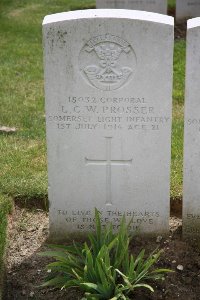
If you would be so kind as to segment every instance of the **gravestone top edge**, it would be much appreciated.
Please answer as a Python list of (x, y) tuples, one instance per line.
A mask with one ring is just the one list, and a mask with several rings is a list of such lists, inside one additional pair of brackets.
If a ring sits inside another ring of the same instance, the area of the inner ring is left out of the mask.
[(187, 22), (187, 28), (188, 30), (193, 28), (198, 27), (200, 26), (200, 17), (196, 17), (196, 18), (189, 19)]
[(94, 19), (98, 18), (119, 19), (129, 19), (136, 20), (147, 21), (164, 24), (174, 26), (174, 19), (173, 17), (161, 14), (135, 10), (117, 9), (90, 9), (88, 10), (81, 10), (73, 11), (58, 13), (50, 15), (45, 16), (44, 20), (43, 21), (43, 26), (51, 23), (55, 23), (63, 21), (69, 21), (79, 19)]

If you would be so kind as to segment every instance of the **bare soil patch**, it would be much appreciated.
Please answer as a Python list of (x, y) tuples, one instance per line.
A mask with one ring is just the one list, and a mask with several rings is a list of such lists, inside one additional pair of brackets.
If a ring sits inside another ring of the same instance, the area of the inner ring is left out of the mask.
[[(176, 40), (181, 39), (185, 39), (186, 37), (187, 24), (187, 20), (185, 20), (179, 23), (176, 23), (176, 19), (175, 22), (175, 31), (174, 36)], [(168, 15), (169, 15), (175, 18), (175, 9), (169, 9), (168, 11)]]
[[(48, 258), (38, 256), (38, 253), (47, 249), (45, 244), (48, 234), (48, 214), (44, 211), (40, 209), (29, 209), (16, 206), (14, 212), (9, 218), (9, 242), (7, 256), (7, 281), (6, 279), (7, 290), (5, 294), (4, 300), (26, 300), (24, 299), (51, 300), (63, 299), (70, 300), (81, 299), (82, 295), (76, 290), (61, 291), (53, 288), (48, 288), (42, 289), (38, 287), (43, 281), (48, 272), (45, 268), (46, 264), (50, 261)], [(170, 220), (170, 233), (168, 237), (163, 238), (158, 242), (157, 237), (145, 240), (142, 238), (134, 238), (131, 244), (131, 251), (136, 254), (144, 247), (148, 254), (157, 247), (162, 248), (164, 252), (158, 264), (161, 267), (173, 269), (174, 273), (167, 274), (165, 281), (151, 283), (155, 289), (154, 294), (142, 290), (133, 295), (131, 299), (142, 300), (156, 300), (160, 299), (173, 300), (179, 299), (184, 300), (200, 300), (200, 249), (197, 241), (189, 242), (181, 240), (181, 219), (173, 215)], [(184, 270), (179, 270), (181, 264)]]
[(186, 21), (180, 24), (175, 24), (175, 40), (181, 39), (185, 39), (186, 37), (187, 24)]

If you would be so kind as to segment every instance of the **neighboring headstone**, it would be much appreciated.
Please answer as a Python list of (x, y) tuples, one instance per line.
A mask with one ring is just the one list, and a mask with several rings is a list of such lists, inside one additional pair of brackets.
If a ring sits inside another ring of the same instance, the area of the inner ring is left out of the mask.
[(176, 0), (176, 20), (179, 21), (193, 17), (199, 17), (200, 15), (200, 0)]
[(126, 9), (139, 10), (153, 12), (163, 14), (167, 14), (167, 0), (96, 0), (96, 8), (109, 8)]
[(171, 118), (172, 80), (173, 52), (173, 17), (137, 11), (123, 10), (87, 10), (56, 14), (45, 17), (43, 25), (45, 57), (45, 82), (49, 188), (50, 214), (50, 228), (51, 238), (58, 239), (94, 230), (94, 208), (99, 208), (103, 225), (112, 220), (114, 230), (119, 227), (120, 218), (125, 214), (128, 220), (133, 219), (130, 228), (133, 232), (137, 230), (143, 233), (163, 234), (168, 231), (169, 215), (169, 198)]
[(200, 18), (196, 18), (188, 21), (187, 42), (186, 84), (185, 105), (185, 118), (184, 153), (184, 181), (183, 204), (183, 234), (185, 237), (190, 236), (200, 236)]

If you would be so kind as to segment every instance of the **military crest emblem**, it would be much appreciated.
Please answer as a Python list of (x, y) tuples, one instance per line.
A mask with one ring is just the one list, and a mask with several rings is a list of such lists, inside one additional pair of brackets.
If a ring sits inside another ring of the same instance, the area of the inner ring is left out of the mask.
[(83, 48), (80, 53), (79, 63), (82, 75), (90, 85), (97, 88), (101, 90), (115, 90), (121, 87), (130, 80), (131, 76), (133, 75), (136, 64), (136, 59), (135, 54), (131, 46), (127, 42), (122, 39), (118, 37), (113, 35), (108, 34), (95, 37), (89, 41)]

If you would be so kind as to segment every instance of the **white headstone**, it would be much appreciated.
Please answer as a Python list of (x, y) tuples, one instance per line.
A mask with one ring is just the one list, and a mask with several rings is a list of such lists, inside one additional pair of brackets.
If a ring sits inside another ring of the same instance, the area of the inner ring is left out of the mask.
[(56, 14), (45, 17), (43, 25), (44, 39), (46, 107), (50, 214), (50, 237), (59, 239), (71, 234), (84, 233), (93, 229), (94, 207), (98, 208), (101, 214), (103, 224), (112, 221), (114, 230), (118, 228), (120, 219), (124, 213), (128, 220), (132, 218), (131, 231), (139, 230), (144, 233), (164, 234), (168, 231), (171, 124), (173, 37), (173, 18), (167, 16), (144, 12), (124, 10), (89, 10)]
[(126, 9), (139, 10), (153, 12), (163, 14), (167, 14), (167, 0), (96, 0), (96, 8), (109, 8)]
[(186, 86), (185, 103), (185, 121), (184, 128), (185, 126), (184, 147), (184, 181), (183, 204), (183, 236), (200, 236), (200, 18), (196, 18), (188, 21), (187, 42)]
[(194, 17), (199, 17), (200, 15), (200, 0), (176, 0), (176, 20), (179, 21), (189, 18)]

